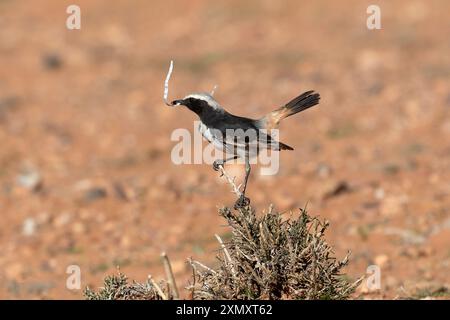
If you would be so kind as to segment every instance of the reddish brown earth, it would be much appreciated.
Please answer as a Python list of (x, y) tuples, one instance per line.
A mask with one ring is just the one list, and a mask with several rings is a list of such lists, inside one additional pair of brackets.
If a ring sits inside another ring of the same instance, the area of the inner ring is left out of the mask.
[[(162, 103), (163, 82), (170, 58), (176, 60), (170, 96), (180, 97), (191, 91), (208, 91), (218, 83), (217, 99), (232, 112), (246, 116), (261, 116), (303, 91), (314, 89), (323, 96), (319, 106), (285, 121), (281, 127), (282, 141), (295, 147), (295, 151), (281, 153), (281, 171), (274, 177), (262, 177), (254, 169), (248, 192), (259, 213), (273, 202), (280, 211), (288, 212), (307, 205), (310, 213), (331, 221), (328, 238), (340, 258), (349, 250), (353, 251), (347, 273), (352, 280), (365, 274), (367, 266), (376, 263), (381, 267), (381, 290), (371, 293), (360, 287), (354, 298), (449, 297), (444, 288), (450, 285), (450, 30), (449, 1), (377, 1), (382, 11), (382, 30), (369, 31), (366, 27), (366, 9), (373, 1), (312, 1), (307, 3), (264, 1), (76, 1), (82, 11), (82, 30), (70, 31), (65, 28), (67, 3), (59, 1), (8, 1), (0, 1), (0, 299), (53, 298), (82, 299), (81, 290), (66, 290), (67, 265), (80, 265), (83, 285), (100, 286), (105, 275), (116, 272), (116, 265), (131, 278), (143, 282), (150, 273), (156, 278), (164, 276), (159, 254), (164, 250), (169, 254), (180, 286), (186, 285), (191, 272), (184, 261), (190, 256), (212, 266), (218, 245), (213, 234), (228, 234), (216, 207), (233, 204), (234, 196), (208, 165), (175, 166), (171, 161), (171, 132), (177, 128), (193, 128), (194, 115), (184, 108), (170, 109)], [(237, 166), (231, 170), (241, 174), (243, 167)]]

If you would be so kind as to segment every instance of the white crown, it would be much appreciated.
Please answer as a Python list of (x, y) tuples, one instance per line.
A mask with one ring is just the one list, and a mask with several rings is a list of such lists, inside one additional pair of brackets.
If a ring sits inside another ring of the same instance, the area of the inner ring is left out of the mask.
[(188, 95), (182, 100), (189, 98), (192, 98), (202, 100), (207, 102), (209, 106), (216, 110), (223, 109), (219, 104), (212, 96), (211, 94), (207, 93), (192, 93)]

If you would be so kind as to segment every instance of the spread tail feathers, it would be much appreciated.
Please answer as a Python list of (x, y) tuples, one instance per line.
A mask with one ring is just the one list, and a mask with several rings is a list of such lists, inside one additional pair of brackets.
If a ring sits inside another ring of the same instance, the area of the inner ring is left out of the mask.
[(314, 93), (314, 91), (307, 91), (292, 100), (285, 105), (280, 108), (273, 111), (260, 120), (266, 129), (271, 129), (276, 128), (281, 120), (285, 118), (300, 112), (316, 105), (319, 103), (320, 96), (318, 93)]

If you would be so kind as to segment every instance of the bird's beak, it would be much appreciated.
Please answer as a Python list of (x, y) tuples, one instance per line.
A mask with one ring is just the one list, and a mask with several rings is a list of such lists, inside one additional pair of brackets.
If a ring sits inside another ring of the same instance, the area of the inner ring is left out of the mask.
[(176, 100), (172, 101), (172, 106), (174, 106), (183, 105), (184, 101), (185, 100), (179, 99), (181, 100)]

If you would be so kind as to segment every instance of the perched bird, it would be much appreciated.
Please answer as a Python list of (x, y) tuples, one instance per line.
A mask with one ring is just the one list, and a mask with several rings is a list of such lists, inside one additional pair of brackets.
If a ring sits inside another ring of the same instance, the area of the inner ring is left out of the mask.
[(269, 135), (269, 131), (276, 128), (281, 120), (295, 114), (314, 106), (319, 103), (320, 95), (311, 91), (307, 91), (300, 95), (281, 107), (271, 112), (260, 119), (253, 119), (237, 116), (227, 112), (209, 93), (196, 93), (190, 94), (182, 99), (175, 100), (170, 104), (173, 106), (183, 105), (198, 115), (201, 121), (199, 129), (204, 138), (214, 145), (218, 149), (224, 151), (231, 157), (214, 161), (213, 168), (217, 170), (228, 161), (233, 160), (238, 158), (245, 159), (245, 165), (246, 173), (244, 181), (242, 194), (235, 204), (235, 208), (244, 207), (250, 204), (250, 200), (245, 195), (246, 190), (251, 168), (249, 160), (257, 155), (263, 148), (277, 151), (284, 150), (293, 150), (293, 148), (281, 142), (278, 142)]

